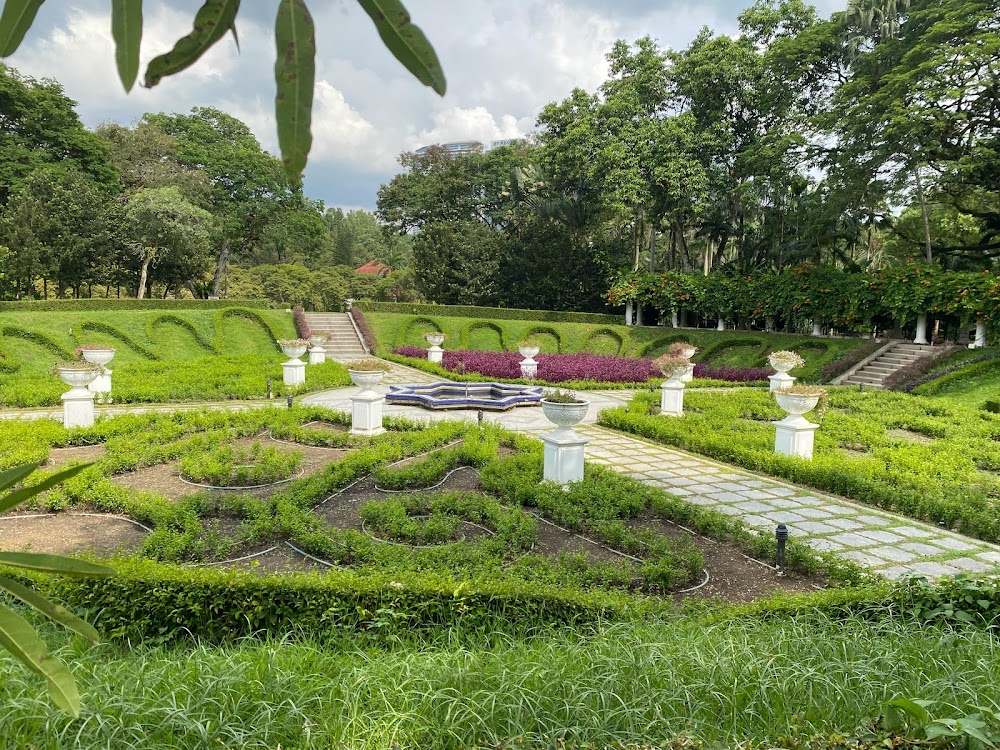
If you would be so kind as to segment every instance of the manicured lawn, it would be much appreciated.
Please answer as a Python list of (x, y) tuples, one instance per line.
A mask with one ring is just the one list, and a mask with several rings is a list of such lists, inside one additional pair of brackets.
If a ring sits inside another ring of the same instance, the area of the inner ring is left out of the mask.
[(931, 381), (914, 389), (914, 393), (952, 401), (976, 408), (981, 407), (987, 400), (1000, 401), (1000, 348), (991, 347), (978, 350), (966, 350), (948, 358), (936, 369), (942, 373), (941, 377)]

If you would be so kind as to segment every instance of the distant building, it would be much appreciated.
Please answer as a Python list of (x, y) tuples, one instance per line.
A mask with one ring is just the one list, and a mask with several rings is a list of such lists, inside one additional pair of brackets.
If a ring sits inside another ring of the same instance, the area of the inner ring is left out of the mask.
[(452, 157), (483, 151), (483, 143), (476, 141), (464, 141), (462, 142), (456, 142), (441, 144), (435, 144), (424, 146), (416, 150), (416, 154), (425, 154), (432, 148), (436, 146), (447, 150)]
[(390, 267), (377, 261), (371, 261), (354, 270), (356, 274), (367, 275), (371, 275), (379, 278), (383, 278), (391, 274), (393, 269)]

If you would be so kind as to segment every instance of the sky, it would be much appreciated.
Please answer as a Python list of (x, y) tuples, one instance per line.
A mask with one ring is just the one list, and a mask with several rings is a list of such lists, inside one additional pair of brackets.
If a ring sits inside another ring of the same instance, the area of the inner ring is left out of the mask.
[[(305, 176), (306, 195), (345, 209), (374, 210), (378, 188), (398, 172), (398, 155), (427, 144), (466, 140), (491, 141), (533, 133), (537, 114), (545, 104), (566, 98), (575, 86), (592, 92), (607, 78), (606, 54), (616, 40), (652, 36), (663, 48), (684, 49), (704, 25), (721, 34), (736, 34), (738, 15), (750, 0), (657, 0), (407, 0), (405, 5), (436, 49), (447, 77), (448, 91), (443, 98), (415, 80), (385, 49), (371, 21), (354, 0), (307, 0), (317, 29), (317, 64), (313, 121), (313, 146)], [(166, 79), (151, 90), (138, 85), (126, 95), (115, 72), (109, 0), (61, 0), (44, 4), (20, 49), (4, 61), (29, 77), (56, 79), (74, 101), (86, 127), (109, 121), (130, 125), (147, 112), (188, 112), (196, 106), (215, 106), (247, 122), (265, 149), (278, 154), (273, 115), (274, 18), (277, 0), (244, 0), (237, 21), (240, 49), (227, 36), (189, 70)], [(140, 76), (150, 58), (167, 51), (188, 31), (201, 0), (145, 0)], [(846, 0), (814, 0), (821, 18), (846, 7)]]

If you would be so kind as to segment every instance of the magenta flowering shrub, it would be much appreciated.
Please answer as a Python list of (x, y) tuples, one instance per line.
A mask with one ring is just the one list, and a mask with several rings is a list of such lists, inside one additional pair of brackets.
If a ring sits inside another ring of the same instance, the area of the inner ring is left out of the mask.
[(773, 371), (766, 368), (740, 368), (724, 367), (712, 368), (700, 363), (695, 365), (694, 377), (727, 381), (732, 382), (749, 382), (766, 381)]
[(297, 305), (292, 308), (293, 312), (293, 318), (299, 339), (307, 339), (311, 336), (311, 331), (306, 320), (304, 311), (302, 307)]

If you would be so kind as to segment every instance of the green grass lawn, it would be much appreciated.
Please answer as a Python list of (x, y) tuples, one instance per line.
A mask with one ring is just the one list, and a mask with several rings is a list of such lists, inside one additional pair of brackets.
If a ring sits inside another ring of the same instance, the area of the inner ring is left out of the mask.
[(802, 380), (815, 381), (823, 367), (866, 343), (865, 339), (843, 338), (820, 339), (804, 336), (738, 331), (721, 332), (705, 329), (680, 329), (515, 320), (478, 320), (469, 318), (369, 312), (364, 314), (377, 338), (380, 353), (387, 353), (396, 347), (406, 345), (427, 346), (423, 336), (431, 331), (441, 331), (448, 335), (444, 347), (493, 351), (516, 350), (518, 341), (530, 336), (540, 342), (542, 353), (568, 353), (585, 352), (593, 354), (654, 357), (665, 352), (670, 343), (680, 340), (688, 341), (701, 349), (693, 360), (714, 367), (767, 367), (767, 354), (773, 351), (791, 349), (799, 352), (807, 362), (797, 373)]
[[(274, 395), (283, 395), (281, 362), (285, 359), (275, 341), (280, 338), (294, 338), (296, 334), (291, 316), (283, 311), (227, 308), (212, 310), (142, 311), (0, 312), (0, 406), (13, 407), (55, 406), (66, 388), (51, 371), (54, 364), (75, 359), (75, 348), (89, 343), (117, 349), (110, 367), (113, 371), (113, 398), (120, 403), (135, 403), (260, 398), (266, 394), (266, 380), (271, 377)], [(331, 362), (308, 367), (307, 387), (312, 389), (349, 384), (345, 369)]]
[(982, 407), (986, 401), (1000, 401), (1000, 347), (990, 347), (982, 349), (961, 351), (941, 361), (931, 372), (939, 374), (937, 378), (914, 389), (914, 393), (955, 402), (976, 408)]
[[(427, 641), (404, 637), (394, 644), (357, 636), (326, 642), (292, 637), (222, 646), (127, 647), (113, 644), (60, 650), (78, 675), (84, 707), (80, 720), (70, 720), (51, 707), (36, 680), (1, 652), (0, 737), (7, 747), (120, 750), (213, 747), (251, 749), (403, 748), (544, 750), (616, 747), (697, 748), (674, 739), (685, 736), (714, 747), (848, 748), (829, 735), (852, 737), (871, 731), (886, 702), (898, 695), (930, 701), (932, 717), (952, 718), (999, 707), (994, 689), (1000, 679), (1000, 659), (993, 636), (978, 628), (946, 629), (900, 618), (853, 617), (833, 619), (818, 614), (803, 618), (729, 620), (708, 625), (699, 617), (605, 625), (590, 633), (558, 628), (531, 635), (473, 634), (446, 630)], [(830, 739), (808, 745), (815, 735)]]

